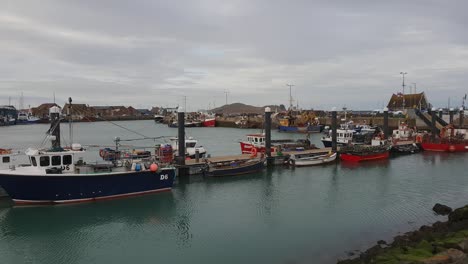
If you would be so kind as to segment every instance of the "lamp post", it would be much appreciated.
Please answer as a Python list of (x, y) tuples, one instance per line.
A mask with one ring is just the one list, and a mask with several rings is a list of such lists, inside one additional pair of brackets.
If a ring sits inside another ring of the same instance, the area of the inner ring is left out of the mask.
[(290, 104), (290, 109), (291, 111), (293, 107), (292, 102), (293, 102), (292, 95), (292, 87), (296, 85), (290, 84), (286, 84), (287, 87), (288, 85), (290, 92), (289, 90), (290, 94), (289, 98)]
[(402, 84), (403, 92), (403, 103), (402, 101), (403, 111), (405, 108), (405, 75), (408, 73), (406, 72), (400, 72), (400, 73), (402, 76), (403, 80)]

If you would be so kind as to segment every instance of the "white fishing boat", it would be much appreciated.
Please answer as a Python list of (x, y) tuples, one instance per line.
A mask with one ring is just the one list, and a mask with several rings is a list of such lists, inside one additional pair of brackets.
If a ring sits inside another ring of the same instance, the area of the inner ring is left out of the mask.
[(330, 163), (336, 160), (337, 154), (335, 153), (330, 153), (326, 154), (319, 155), (315, 154), (292, 154), (289, 159), (289, 164), (293, 166), (308, 166), (321, 165), (325, 164)]
[[(186, 156), (192, 158), (196, 158), (196, 152), (198, 151), (199, 154), (199, 158), (203, 158), (207, 152), (205, 148), (202, 146), (197, 146), (198, 140), (197, 140), (192, 137), (185, 138), (185, 142)], [(176, 153), (177, 153), (179, 145), (178, 138), (176, 137), (172, 137), (171, 139), (170, 137), (172, 147), (175, 154)]]

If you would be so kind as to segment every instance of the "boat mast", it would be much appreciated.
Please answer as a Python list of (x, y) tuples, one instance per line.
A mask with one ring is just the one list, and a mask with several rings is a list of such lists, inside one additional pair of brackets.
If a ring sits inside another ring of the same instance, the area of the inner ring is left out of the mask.
[(72, 99), (73, 98), (69, 97), (68, 102), (69, 102), (69, 106), (67, 110), (69, 118), (69, 129), (70, 147), (71, 147), (73, 143), (73, 128), (72, 111)]
[(53, 149), (57, 149), (61, 148), (61, 144), (60, 139), (61, 136), (60, 131), (60, 109), (56, 106), (54, 106), (50, 108), (49, 112), (50, 116), (51, 124), (50, 128), (48, 132), (49, 135), (53, 136), (52, 141), (52, 147)]

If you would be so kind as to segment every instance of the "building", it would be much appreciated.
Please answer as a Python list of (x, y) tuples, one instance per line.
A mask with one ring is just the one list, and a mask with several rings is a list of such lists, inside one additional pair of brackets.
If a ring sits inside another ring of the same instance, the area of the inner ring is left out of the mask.
[(142, 116), (142, 113), (130, 106), (129, 107), (121, 106), (95, 106), (91, 107), (93, 108), (97, 117), (104, 117), (102, 118), (109, 117), (137, 117)]
[(141, 113), (143, 116), (151, 116), (152, 114), (151, 110), (147, 109), (137, 109), (137, 111)]
[(424, 92), (420, 93), (414, 94), (406, 94), (404, 95), (400, 93), (392, 95), (389, 102), (387, 106), (389, 110), (396, 111), (406, 109), (429, 109), (431, 106), (428, 102)]
[(49, 119), (49, 112), (50, 108), (55, 106), (59, 108), (61, 108), (61, 107), (54, 103), (44, 103), (37, 107), (31, 108), (31, 111), (32, 115), (41, 119)]
[(69, 104), (65, 104), (62, 110), (62, 115), (67, 117), (68, 120), (68, 115), (71, 114), (72, 116), (72, 120), (86, 120), (90, 121), (93, 120), (96, 114), (94, 108), (90, 107), (88, 106), (90, 105), (82, 104), (72, 104), (71, 111), (69, 110), (70, 106)]

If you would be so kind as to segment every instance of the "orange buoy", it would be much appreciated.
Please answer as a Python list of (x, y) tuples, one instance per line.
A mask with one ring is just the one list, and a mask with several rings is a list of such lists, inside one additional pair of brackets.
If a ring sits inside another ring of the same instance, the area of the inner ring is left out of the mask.
[(158, 169), (158, 165), (156, 163), (152, 163), (150, 166), (150, 171), (152, 172), (156, 172)]

